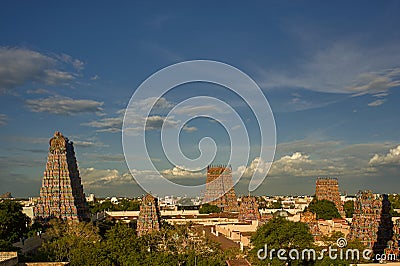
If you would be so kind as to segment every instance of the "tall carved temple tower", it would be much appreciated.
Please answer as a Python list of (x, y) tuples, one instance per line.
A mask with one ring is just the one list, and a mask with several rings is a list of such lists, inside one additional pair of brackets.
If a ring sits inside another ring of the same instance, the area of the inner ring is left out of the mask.
[(80, 221), (89, 219), (89, 211), (84, 194), (79, 173), (73, 145), (74, 144), (70, 141), (59, 132), (55, 132), (54, 137), (49, 140), (50, 145), (46, 167), (43, 178), (38, 203), (35, 208), (35, 218), (42, 219), (59, 218), (69, 220), (76, 220)]
[(220, 166), (207, 166), (206, 190), (204, 198), (204, 203), (208, 203), (220, 207), (223, 211), (230, 212), (236, 212), (239, 210), (236, 195), (234, 190), (232, 176), (232, 172), (230, 167)]
[(142, 198), (142, 203), (140, 207), (140, 211), (139, 216), (137, 222), (137, 233), (139, 237), (145, 234), (150, 233), (153, 231), (158, 231), (161, 226), (161, 217), (158, 204), (158, 199), (149, 194), (148, 194)]
[(390, 203), (386, 195), (381, 196), (375, 195), (370, 191), (358, 192), (354, 208), (354, 212), (349, 235), (349, 239), (358, 239), (370, 249), (373, 249), (375, 254), (382, 254), (384, 249), (387, 245), (388, 241), (392, 239), (393, 235), (393, 224), (390, 213)]
[(342, 217), (345, 217), (345, 214), (342, 201), (341, 200), (339, 189), (338, 180), (335, 178), (317, 178), (316, 183), (316, 194), (315, 194), (318, 200), (328, 200), (335, 203), (335, 205), (339, 212)]

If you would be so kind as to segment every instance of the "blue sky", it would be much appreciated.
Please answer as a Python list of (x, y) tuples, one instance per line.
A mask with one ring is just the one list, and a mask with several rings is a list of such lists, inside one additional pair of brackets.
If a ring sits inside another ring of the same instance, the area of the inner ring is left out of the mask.
[[(312, 194), (317, 176), (338, 176), (342, 192), (354, 193), (361, 189), (372, 189), (377, 192), (399, 193), (398, 181), (400, 166), (400, 127), (399, 123), (400, 77), (400, 3), (396, 1), (338, 1), (334, 3), (314, 1), (275, 1), (248, 3), (214, 2), (190, 3), (182, 2), (116, 3), (101, 1), (80, 3), (60, 2), (5, 1), (0, 10), (0, 194), (10, 190), (14, 196), (38, 195), (46, 160), (49, 139), (57, 129), (74, 142), (85, 191), (103, 195), (139, 195), (143, 192), (132, 180), (123, 157), (121, 139), (122, 114), (135, 90), (148, 76), (169, 65), (187, 60), (204, 59), (220, 61), (234, 66), (251, 76), (259, 85), (268, 99), (275, 117), (277, 134), (277, 146), (275, 159), (268, 177), (254, 194)], [(247, 166), (232, 164), (233, 171), (243, 166), (250, 173), (258, 148), (257, 125), (248, 109), (233, 95), (221, 89), (199, 84), (189, 84), (164, 97), (170, 107), (193, 95), (207, 95), (219, 98), (233, 105), (246, 120), (251, 136), (251, 157)], [(187, 125), (191, 130), (182, 131), (182, 149), (189, 157), (198, 155), (198, 140), (206, 136), (213, 137), (220, 148), (216, 162), (225, 162), (227, 143), (224, 130), (209, 121), (197, 119)], [(148, 130), (154, 141), (151, 148), (155, 164), (171, 179), (183, 184), (198, 184), (205, 181), (204, 173), (191, 173), (175, 169), (164, 160), (157, 140), (158, 130)], [(134, 169), (135, 175), (152, 178), (151, 170), (138, 168)], [(237, 192), (246, 194), (246, 178), (237, 185)]]

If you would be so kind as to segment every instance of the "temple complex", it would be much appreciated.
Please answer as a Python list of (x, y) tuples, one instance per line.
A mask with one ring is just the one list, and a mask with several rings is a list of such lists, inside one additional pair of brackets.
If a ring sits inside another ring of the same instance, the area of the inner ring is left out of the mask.
[(317, 241), (321, 240), (321, 236), (322, 234), (319, 228), (318, 222), (316, 218), (316, 213), (314, 213), (310, 211), (307, 211), (300, 213), (300, 222), (306, 223), (309, 228), (310, 232), (313, 236), (315, 241)]
[[(386, 258), (390, 258), (390, 253), (392, 257), (395, 256), (395, 260), (399, 261), (400, 259), (400, 219), (398, 219), (394, 222), (393, 231), (393, 236), (392, 240), (388, 242), (387, 248), (385, 248), (384, 253), (386, 254)], [(392, 259), (389, 261), (393, 261), (393, 259)]]
[(40, 191), (40, 196), (37, 205), (34, 210), (35, 217), (40, 220), (45, 219), (56, 218), (80, 221), (90, 219), (89, 212), (83, 189), (74, 150), (73, 143), (70, 141), (59, 132), (55, 132), (54, 137), (50, 139), (49, 144), (50, 145), (46, 167)]
[(345, 214), (342, 201), (341, 200), (339, 189), (338, 180), (335, 178), (317, 178), (316, 183), (316, 191), (315, 195), (318, 200), (326, 200), (330, 201), (334, 203), (339, 212), (342, 217), (345, 217)]
[(391, 240), (393, 236), (393, 224), (391, 220), (390, 209), (390, 203), (387, 198), (387, 195), (379, 196), (374, 194), (369, 190), (365, 191), (359, 192), (355, 201), (353, 218), (350, 230), (349, 239), (358, 239), (367, 247), (373, 250), (375, 254), (382, 254), (384, 249), (387, 245), (389, 240)]
[(244, 196), (246, 197), (242, 197), (240, 206), (239, 210), (238, 221), (241, 222), (246, 222), (251, 221), (258, 220), (262, 219), (259, 210), (259, 206), (255, 197), (249, 196)]
[(238, 212), (238, 207), (237, 198), (234, 189), (232, 175), (231, 167), (221, 166), (208, 166), (207, 168), (206, 189), (204, 199), (204, 203), (208, 203), (217, 206), (226, 212)]
[(142, 198), (142, 203), (140, 207), (140, 210), (137, 222), (137, 233), (139, 237), (145, 234), (150, 233), (153, 231), (158, 231), (161, 226), (161, 217), (157, 198), (156, 198), (149, 194), (148, 194)]

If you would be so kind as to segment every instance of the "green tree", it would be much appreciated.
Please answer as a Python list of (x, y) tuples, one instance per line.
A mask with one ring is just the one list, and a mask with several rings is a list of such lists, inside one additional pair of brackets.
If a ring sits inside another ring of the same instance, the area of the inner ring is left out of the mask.
[(92, 214), (95, 214), (99, 212), (106, 211), (139, 211), (141, 203), (139, 201), (135, 200), (126, 199), (122, 199), (116, 204), (113, 203), (108, 199), (103, 201), (100, 203), (101, 202), (92, 203), (94, 202), (89, 203), (89, 207)]
[(47, 255), (47, 256), (50, 261), (69, 261), (73, 265), (80, 265), (82, 259), (86, 259), (86, 257), (90, 252), (94, 252), (99, 245), (101, 238), (99, 234), (99, 229), (91, 223), (81, 222), (78, 223), (69, 221), (53, 220), (50, 223), (51, 228), (47, 230), (47, 235), (49, 240), (44, 243), (40, 251)]
[(311, 202), (306, 210), (310, 211), (316, 214), (318, 220), (319, 219), (330, 220), (330, 219), (335, 218), (341, 218), (341, 217), (334, 203), (330, 201), (326, 200), (319, 200), (315, 198), (314, 198), (312, 202)]
[(351, 218), (353, 217), (354, 209), (354, 201), (350, 200), (344, 203), (344, 209), (346, 216), (346, 218)]
[(17, 202), (9, 200), (5, 200), (0, 203), (0, 251), (7, 251), (16, 250), (12, 247), (12, 243), (16, 242), (27, 233), (30, 220), (22, 211), (22, 205)]
[(118, 202), (118, 203), (115, 207), (116, 210), (123, 211), (139, 211), (141, 203), (140, 202), (136, 200), (123, 199)]
[(278, 200), (270, 203), (267, 207), (269, 209), (281, 209), (282, 207), (282, 200), (280, 197)]
[(204, 203), (206, 204), (203, 204), (199, 210), (199, 213), (202, 214), (216, 213), (220, 213), (221, 211), (221, 210), (218, 206), (209, 204), (208, 203)]
[[(253, 247), (249, 253), (251, 261), (254, 265), (265, 265), (269, 262), (273, 265), (285, 265), (286, 262), (290, 262), (293, 265), (304, 265), (313, 264), (310, 262), (298, 260), (290, 261), (289, 257), (287, 261), (278, 260), (276, 252), (280, 249), (286, 250), (286, 257), (290, 249), (295, 249), (300, 250), (313, 248), (313, 238), (306, 224), (299, 222), (294, 222), (278, 217), (271, 220), (257, 229), (256, 233), (251, 238), (251, 243)], [(262, 258), (266, 253), (266, 257), (263, 261), (258, 258), (257, 254), (260, 249), (264, 250), (260, 254)], [(270, 258), (270, 251), (275, 248), (275, 252), (272, 261)], [(267, 251), (265, 254), (265, 246), (267, 246)]]
[(389, 196), (389, 200), (391, 204), (390, 214), (394, 217), (399, 217), (400, 215), (400, 213), (394, 210), (396, 209), (400, 209), (400, 195), (396, 194), (392, 194), (390, 195)]
[[(317, 260), (315, 263), (316, 266), (321, 266), (330, 265), (335, 266), (354, 265), (358, 263), (368, 263), (368, 260), (363, 259), (362, 252), (366, 247), (358, 240), (347, 240), (347, 245), (343, 249), (344, 258), (341, 260), (339, 256), (340, 252), (340, 248), (337, 247), (337, 241), (339, 238), (343, 238), (346, 236), (341, 232), (334, 231), (330, 236), (323, 236), (321, 241), (325, 244), (316, 248), (319, 253), (324, 248), (332, 247), (339, 250), (333, 254), (338, 254), (338, 259), (331, 259), (327, 253), (324, 253), (325, 257), (321, 260)], [(346, 258), (346, 254), (349, 249), (354, 250), (359, 250), (359, 259), (355, 258), (353, 260), (351, 253), (348, 253), (349, 258)]]
[(115, 206), (110, 200), (106, 200), (102, 202), (98, 202), (92, 203), (94, 202), (89, 203), (89, 208), (91, 213), (94, 214), (99, 213), (97, 212), (108, 211), (113, 211), (115, 210)]

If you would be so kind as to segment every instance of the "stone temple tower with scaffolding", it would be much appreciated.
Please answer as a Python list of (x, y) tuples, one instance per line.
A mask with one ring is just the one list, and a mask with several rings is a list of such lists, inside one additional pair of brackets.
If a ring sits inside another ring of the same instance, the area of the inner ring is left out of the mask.
[(54, 136), (49, 141), (50, 146), (45, 170), (39, 197), (38, 202), (34, 210), (35, 216), (38, 220), (57, 218), (68, 220), (73, 220), (80, 221), (90, 219), (88, 206), (85, 198), (74, 150), (73, 143), (70, 141), (59, 132), (55, 132)]
[(345, 217), (345, 214), (343, 204), (341, 200), (339, 189), (338, 179), (336, 178), (317, 178), (316, 183), (316, 192), (315, 194), (318, 200), (327, 200), (333, 202), (342, 217)]
[(218, 206), (225, 212), (235, 212), (239, 211), (237, 199), (234, 189), (232, 175), (232, 171), (230, 166), (207, 166), (206, 190), (203, 202)]

